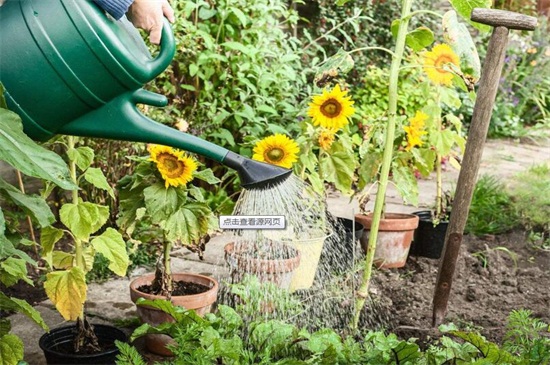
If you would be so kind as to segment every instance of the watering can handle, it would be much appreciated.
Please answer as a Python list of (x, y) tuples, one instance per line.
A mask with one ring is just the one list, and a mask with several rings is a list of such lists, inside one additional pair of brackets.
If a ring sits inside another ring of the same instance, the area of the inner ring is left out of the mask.
[(159, 53), (157, 57), (148, 62), (147, 66), (148, 72), (148, 76), (149, 80), (151, 80), (164, 71), (168, 66), (172, 60), (175, 54), (175, 48), (176, 48), (174, 35), (169, 21), (165, 18), (164, 20), (161, 38), (160, 49)]

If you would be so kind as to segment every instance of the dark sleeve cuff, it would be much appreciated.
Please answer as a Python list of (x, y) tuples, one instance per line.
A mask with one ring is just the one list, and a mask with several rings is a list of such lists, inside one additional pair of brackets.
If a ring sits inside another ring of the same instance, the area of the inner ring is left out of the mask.
[(133, 0), (93, 0), (98, 5), (104, 10), (108, 12), (111, 16), (117, 20), (121, 18), (127, 11), (130, 5), (132, 4)]

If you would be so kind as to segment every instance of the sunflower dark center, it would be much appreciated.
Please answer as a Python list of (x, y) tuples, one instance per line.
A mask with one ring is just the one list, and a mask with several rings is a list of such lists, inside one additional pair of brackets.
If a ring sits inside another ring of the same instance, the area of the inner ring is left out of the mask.
[(342, 106), (337, 100), (333, 99), (329, 99), (322, 104), (320, 109), (323, 115), (329, 118), (333, 118), (338, 116), (342, 110)]
[(279, 148), (273, 148), (266, 152), (267, 158), (270, 161), (277, 162), (283, 159), (284, 155), (285, 155), (283, 150)]
[(163, 154), (159, 157), (159, 161), (161, 162), (163, 169), (169, 178), (176, 178), (180, 176), (184, 172), (185, 168), (185, 164), (175, 156), (168, 154)]

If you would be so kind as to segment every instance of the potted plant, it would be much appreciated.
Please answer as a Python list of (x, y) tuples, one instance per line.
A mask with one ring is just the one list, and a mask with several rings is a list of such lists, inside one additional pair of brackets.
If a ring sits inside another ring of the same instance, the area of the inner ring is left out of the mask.
[[(28, 270), (28, 264), (34, 270), (38, 264), (25, 251), (30, 247), (36, 248), (33, 225), (45, 227), (50, 225), (56, 220), (45, 199), (34, 194), (26, 193), (24, 187), (22, 179), (19, 180), (19, 188), (0, 178), (0, 283), (9, 288), (22, 280), (33, 286), (32, 278)], [(20, 116), (6, 109), (2, 85), (0, 84), (0, 151), (0, 161), (5, 161), (18, 171), (17, 176), (21, 176), (20, 172), (53, 183), (62, 188), (68, 189), (77, 188), (72, 181), (66, 164), (60, 156), (40, 146), (33, 141), (24, 133)], [(2, 318), (0, 322), (0, 363), (7, 365), (15, 365), (23, 361), (24, 353), (24, 348), (22, 340), (11, 332), (11, 323), (9, 318)], [(18, 312), (25, 315), (46, 331), (50, 331), (40, 313), (24, 300), (10, 296), (6, 293), (0, 291), (0, 311)], [(9, 214), (6, 208), (12, 206), (19, 212), (25, 212), (28, 224), (28, 232), (23, 232), (21, 223), (15, 214)]]
[[(162, 250), (155, 273), (135, 278), (130, 285), (131, 300), (135, 303), (139, 298), (154, 299), (166, 299), (187, 309), (193, 309), (200, 315), (209, 312), (217, 297), (218, 283), (214, 278), (191, 273), (172, 273), (170, 253), (174, 245), (181, 245), (201, 254), (209, 238), (208, 234), (213, 230), (217, 222), (200, 189), (190, 183), (194, 178), (213, 184), (219, 182), (210, 169), (197, 170), (198, 163), (182, 151), (160, 145), (148, 145), (149, 156), (137, 159), (138, 164), (133, 174), (126, 176), (119, 181), (120, 197), (119, 226), (133, 239), (151, 244), (153, 240), (160, 241)], [(138, 315), (143, 322), (154, 325), (173, 320), (163, 312), (146, 306), (137, 306)], [(171, 339), (161, 336), (149, 336), (145, 344), (150, 351), (163, 355), (172, 355), (165, 347)]]
[[(54, 329), (40, 338), (39, 344), (43, 351), (49, 364), (106, 364), (113, 363), (118, 351), (114, 344), (115, 340), (126, 341), (126, 334), (113, 326), (93, 325), (88, 322), (84, 310), (87, 289), (86, 274), (92, 268), (95, 256), (100, 252), (109, 262), (108, 268), (117, 275), (124, 276), (129, 263), (125, 240), (117, 230), (104, 226), (109, 216), (109, 207), (84, 200), (79, 194), (78, 186), (86, 181), (96, 187), (107, 191), (113, 196), (113, 191), (100, 169), (91, 167), (94, 156), (93, 150), (85, 146), (77, 146), (77, 137), (67, 137), (66, 148), (70, 174), (74, 187), (70, 192), (67, 202), (62, 205), (59, 211), (61, 227), (45, 226), (41, 231), (42, 256), (49, 271), (46, 275), (44, 286), (47, 295), (63, 318), (69, 321), (75, 321), (75, 324)], [(66, 241), (60, 241), (66, 236)]]
[[(388, 183), (391, 177), (397, 188), (406, 201), (410, 199), (408, 195), (416, 184), (412, 167), (415, 166), (425, 169), (430, 159), (413, 152), (413, 148), (424, 133), (420, 129), (427, 118), (415, 110), (409, 116), (414, 115), (418, 122), (415, 129), (405, 129), (407, 140), (399, 139), (402, 129), (403, 121), (407, 119), (399, 109), (399, 92), (400, 71), (407, 68), (401, 66), (407, 46), (414, 52), (422, 51), (434, 42), (434, 34), (428, 27), (420, 27), (412, 31), (408, 29), (410, 19), (415, 15), (425, 13), (435, 15), (442, 18), (445, 39), (451, 42), (451, 47), (446, 47), (432, 57), (427, 57), (422, 66), (429, 76), (439, 83), (449, 83), (456, 82), (473, 95), (473, 84), (479, 73), (479, 60), (469, 33), (465, 25), (458, 22), (456, 12), (452, 9), (442, 16), (432, 10), (422, 9), (412, 12), (412, 0), (403, 0), (400, 18), (392, 22), (392, 32), (396, 40), (394, 50), (387, 50), (392, 56), (388, 80), (388, 100), (385, 117), (387, 120), (382, 129), (383, 141), (380, 153), (374, 156), (362, 154), (363, 160), (359, 171), (376, 178), (377, 193), (372, 218), (372, 223), (367, 245), (367, 251), (362, 281), (356, 296), (355, 311), (352, 328), (357, 329), (359, 316), (369, 294), (369, 284), (376, 253), (380, 226), (385, 214), (384, 210)], [(450, 2), (464, 18), (468, 18), (471, 10), (462, 0), (454, 0)], [(403, 159), (399, 157), (399, 152), (409, 149), (411, 153)], [(462, 63), (457, 65), (448, 49), (459, 57)], [(443, 131), (439, 136), (443, 138), (447, 137), (447, 133)], [(435, 110), (434, 114), (440, 116), (442, 111)], [(433, 110), (428, 108), (424, 110), (429, 114)], [(366, 181), (363, 177), (363, 189)], [(410, 69), (418, 68), (415, 64)], [(369, 137), (364, 141), (369, 144)]]
[[(413, 244), (411, 248), (413, 254), (433, 258), (439, 258), (444, 244), (446, 230), (449, 220), (453, 194), (449, 192), (444, 192), (442, 178), (442, 165), (445, 160), (452, 167), (459, 169), (460, 165), (457, 158), (464, 150), (466, 141), (463, 135), (461, 119), (451, 113), (443, 113), (444, 109), (457, 109), (461, 104), (451, 72), (443, 73), (436, 71), (439, 60), (444, 58), (448, 60), (447, 67), (461, 74), (461, 67), (469, 71), (468, 64), (461, 64), (459, 57), (449, 44), (443, 43), (433, 47), (431, 51), (425, 52), (422, 56), (424, 71), (428, 77), (426, 87), (432, 88), (434, 96), (425, 107), (426, 125), (420, 136), (413, 120), (407, 130), (409, 139), (414, 141), (421, 154), (426, 148), (431, 151), (432, 158), (427, 166), (433, 167), (436, 173), (435, 202), (433, 210), (427, 211), (413, 212), (420, 217), (419, 229), (415, 233)], [(470, 82), (476, 81), (480, 74), (474, 70), (470, 71)], [(465, 43), (471, 42), (471, 48), (475, 50), (473, 43), (468, 37), (463, 37)], [(448, 17), (444, 19), (444, 24), (451, 22)]]

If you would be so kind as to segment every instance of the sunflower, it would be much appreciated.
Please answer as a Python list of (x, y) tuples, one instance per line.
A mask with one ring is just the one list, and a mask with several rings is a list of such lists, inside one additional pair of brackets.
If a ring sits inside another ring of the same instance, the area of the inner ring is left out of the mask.
[(354, 114), (355, 110), (352, 106), (354, 102), (350, 98), (346, 96), (347, 91), (342, 91), (337, 83), (336, 85), (330, 92), (325, 89), (321, 95), (316, 95), (312, 97), (312, 101), (309, 105), (308, 115), (312, 117), (315, 126), (319, 125), (325, 128), (330, 129), (337, 130), (348, 124), (348, 119)]
[(282, 134), (276, 134), (265, 138), (257, 142), (253, 150), (254, 154), (253, 159), (287, 168), (291, 168), (292, 164), (297, 161), (297, 155), (299, 151), (299, 147), (295, 141)]
[(407, 138), (408, 144), (405, 150), (409, 151), (416, 146), (421, 146), (422, 142), (421, 137), (428, 132), (424, 131), (425, 122), (428, 118), (428, 115), (420, 111), (417, 111), (414, 117), (410, 121), (409, 126), (403, 127), (407, 134)]
[(444, 69), (444, 66), (449, 63), (453, 64), (459, 68), (459, 58), (449, 45), (445, 44), (439, 44), (433, 47), (432, 51), (426, 52), (424, 55), (424, 63), (423, 61), (424, 70), (430, 80), (436, 84), (441, 85), (450, 86), (453, 78), (453, 73)]
[(335, 137), (335, 133), (334, 130), (326, 129), (322, 129), (319, 134), (318, 141), (319, 145), (323, 150), (327, 151), (331, 146), (334, 141)]
[(157, 168), (165, 182), (165, 186), (167, 189), (170, 185), (176, 187), (187, 184), (189, 182), (193, 179), (193, 173), (197, 168), (197, 163), (192, 158), (187, 156), (184, 152), (170, 147), (159, 145), (149, 145), (148, 148), (151, 158), (150, 159), (156, 163)]

